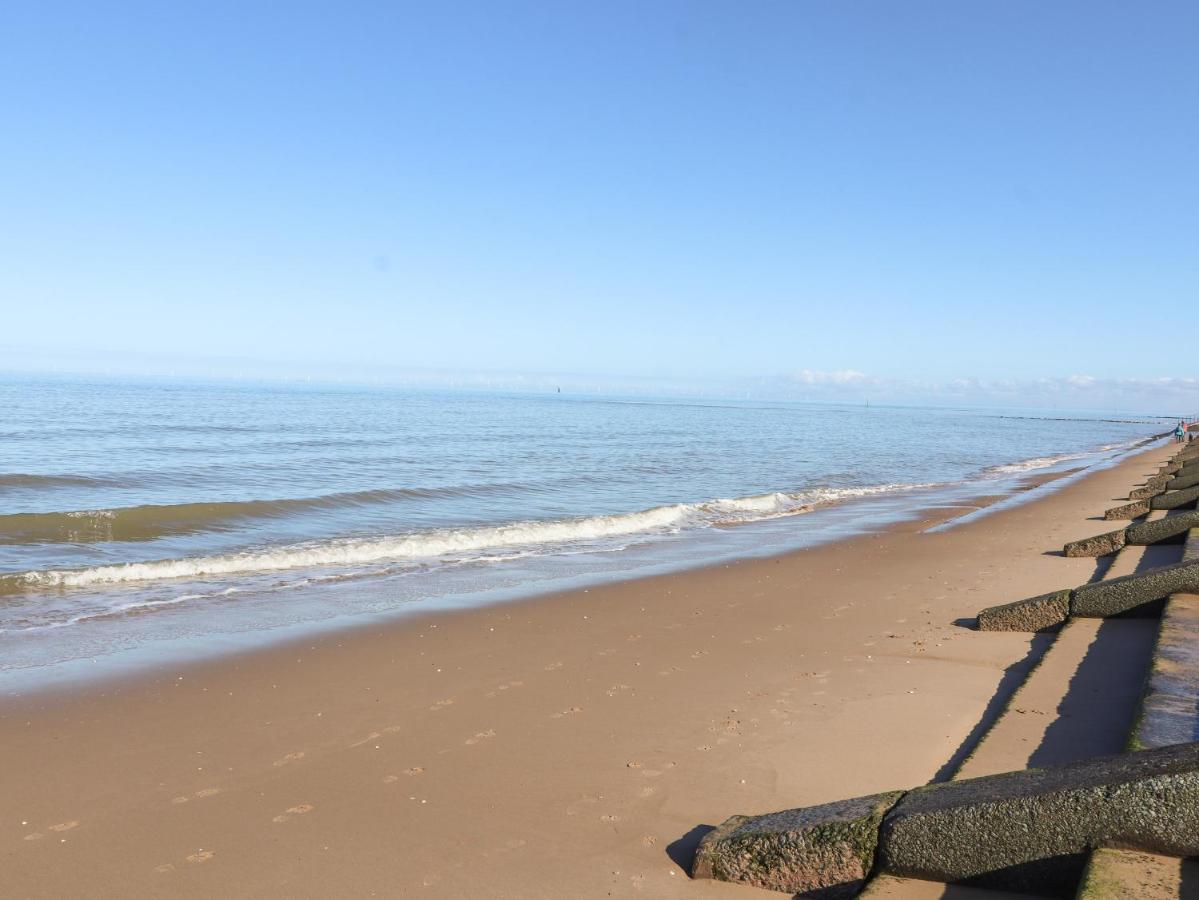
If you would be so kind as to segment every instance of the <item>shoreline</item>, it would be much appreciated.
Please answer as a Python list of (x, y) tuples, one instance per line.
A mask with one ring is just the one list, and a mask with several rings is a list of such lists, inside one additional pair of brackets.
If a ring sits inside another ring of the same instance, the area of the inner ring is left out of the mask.
[(959, 754), (1011, 669), (1029, 655), (1029, 635), (971, 632), (953, 623), (980, 608), (1093, 577), (1096, 562), (1048, 552), (1096, 530), (1093, 516), (1171, 448), (1147, 448), (1021, 504), (930, 534), (927, 526), (950, 517), (928, 509), (923, 519), (784, 554), (314, 636), (308, 640), (134, 675), (98, 685), (0, 700), (0, 759), (10, 812), (0, 825), (0, 885), (8, 896), (44, 896), (85, 891), (92, 896), (321, 895), (554, 896), (753, 896), (742, 887), (689, 881), (679, 865), (702, 827), (735, 812), (766, 812), (927, 781)]
[[(628, 570), (583, 573), (544, 584), (532, 582), (435, 597), (379, 610), (320, 615), (294, 623), (257, 628), (229, 629), (175, 639), (156, 638), (116, 651), (0, 670), (0, 698), (78, 689), (81, 683), (136, 678), (163, 667), (177, 667), (218, 660), (359, 629), (381, 628), (434, 615), (452, 615), (476, 608), (482, 608), (717, 567), (742, 560), (773, 559), (869, 533), (880, 533), (941, 509), (965, 510), (934, 527), (953, 528), (960, 522), (991, 514), (992, 509), (1029, 502), (1030, 492), (1107, 468), (1155, 444), (1157, 437), (1147, 437), (1107, 457), (1079, 466), (1070, 465), (1081, 460), (1069, 455), (1040, 471), (1014, 472), (993, 482), (981, 478), (818, 502), (802, 513), (728, 525), (716, 530), (741, 532), (741, 546), (711, 547), (714, 558), (697, 558), (695, 546), (669, 560), (641, 563)], [(765, 549), (748, 545), (755, 528), (798, 520), (800, 530), (810, 525), (814, 532), (804, 542), (788, 546), (776, 536), (762, 531)], [(382, 591), (387, 585), (367, 579), (338, 586), (344, 590)], [(298, 588), (303, 602), (320, 604), (319, 594), (310, 598), (305, 588)], [(904, 497), (912, 498), (909, 506), (894, 506)], [(638, 550), (652, 553), (652, 543)], [(187, 612), (193, 616), (203, 612), (198, 608)], [(840, 524), (829, 517), (841, 515)]]

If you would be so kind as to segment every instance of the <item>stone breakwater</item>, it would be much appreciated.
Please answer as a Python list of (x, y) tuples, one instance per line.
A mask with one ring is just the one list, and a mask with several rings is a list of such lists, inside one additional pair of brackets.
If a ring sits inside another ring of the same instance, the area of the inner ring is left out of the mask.
[(856, 897), (875, 877), (896, 876), (1055, 895), (1091, 898), (1140, 895), (1135, 866), (1124, 865), (1126, 854), (1139, 863), (1199, 856), (1199, 599), (1199, 447), (1186, 446), (1135, 492), (1143, 493), (1141, 520), (1123, 529), (1066, 545), (1066, 556), (1099, 556), (1160, 543), (1179, 543), (1179, 561), (982, 610), (977, 623), (980, 630), (1055, 631), (1071, 618), (1160, 614), (1158, 636), (1127, 752), (1065, 764), (935, 784), (758, 816), (734, 816), (707, 834), (697, 849), (692, 874), (818, 898)]

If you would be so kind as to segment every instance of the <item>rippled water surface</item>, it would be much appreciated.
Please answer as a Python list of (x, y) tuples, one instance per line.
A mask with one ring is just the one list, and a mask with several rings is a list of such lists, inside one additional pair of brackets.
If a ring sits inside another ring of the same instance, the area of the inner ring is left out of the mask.
[(891, 408), (362, 389), (10, 379), (0, 386), (0, 673), (156, 648), (167, 654), (212, 645), (208, 639), (439, 602), (464, 603), (752, 553), (774, 552), (862, 529), (934, 502), (1014, 488), (1023, 474), (1098, 463), (1165, 429), (1160, 421), (1082, 413)]

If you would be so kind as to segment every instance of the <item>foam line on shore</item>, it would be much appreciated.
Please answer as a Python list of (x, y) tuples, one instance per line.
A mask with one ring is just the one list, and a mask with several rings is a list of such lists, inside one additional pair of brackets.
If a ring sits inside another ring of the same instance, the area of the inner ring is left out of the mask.
[(445, 557), (461, 559), (464, 554), (487, 554), (496, 550), (518, 547), (566, 547), (633, 535), (672, 534), (687, 528), (724, 526), (806, 513), (819, 506), (845, 499), (929, 487), (921, 484), (889, 484), (858, 488), (823, 488), (791, 493), (778, 492), (744, 497), (668, 505), (626, 514), (592, 516), (456, 529), (438, 529), (408, 534), (368, 538), (345, 538), (203, 557), (97, 566), (79, 569), (34, 571), (0, 576), (0, 592), (10, 593), (28, 588), (79, 587), (218, 575), (272, 572), (303, 568), (365, 565), (393, 561), (434, 560)]

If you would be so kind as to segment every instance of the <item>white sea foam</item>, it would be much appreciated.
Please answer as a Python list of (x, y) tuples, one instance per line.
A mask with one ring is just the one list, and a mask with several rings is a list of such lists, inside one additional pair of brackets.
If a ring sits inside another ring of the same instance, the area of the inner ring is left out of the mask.
[(1064, 453), (1050, 456), (1036, 457), (1013, 463), (994, 466), (985, 470), (984, 475), (993, 477), (1018, 474), (1039, 469), (1048, 468), (1061, 463), (1076, 460), (1090, 460), (1101, 454), (1110, 452), (1128, 450), (1148, 442), (1149, 439), (1140, 438), (1126, 442), (1104, 445), (1094, 450)]
[(667, 505), (631, 513), (524, 522), (462, 529), (439, 529), (394, 536), (327, 540), (211, 556), (98, 566), (80, 569), (31, 571), (16, 577), (27, 587), (78, 587), (306, 569), (342, 568), (395, 562), (484, 560), (505, 549), (534, 548), (550, 552), (577, 547), (603, 549), (605, 541), (636, 535), (673, 534), (687, 528), (723, 526), (800, 514), (824, 504), (855, 497), (909, 490), (927, 485), (891, 484), (857, 488), (821, 488), (793, 493), (779, 492), (736, 498)]

